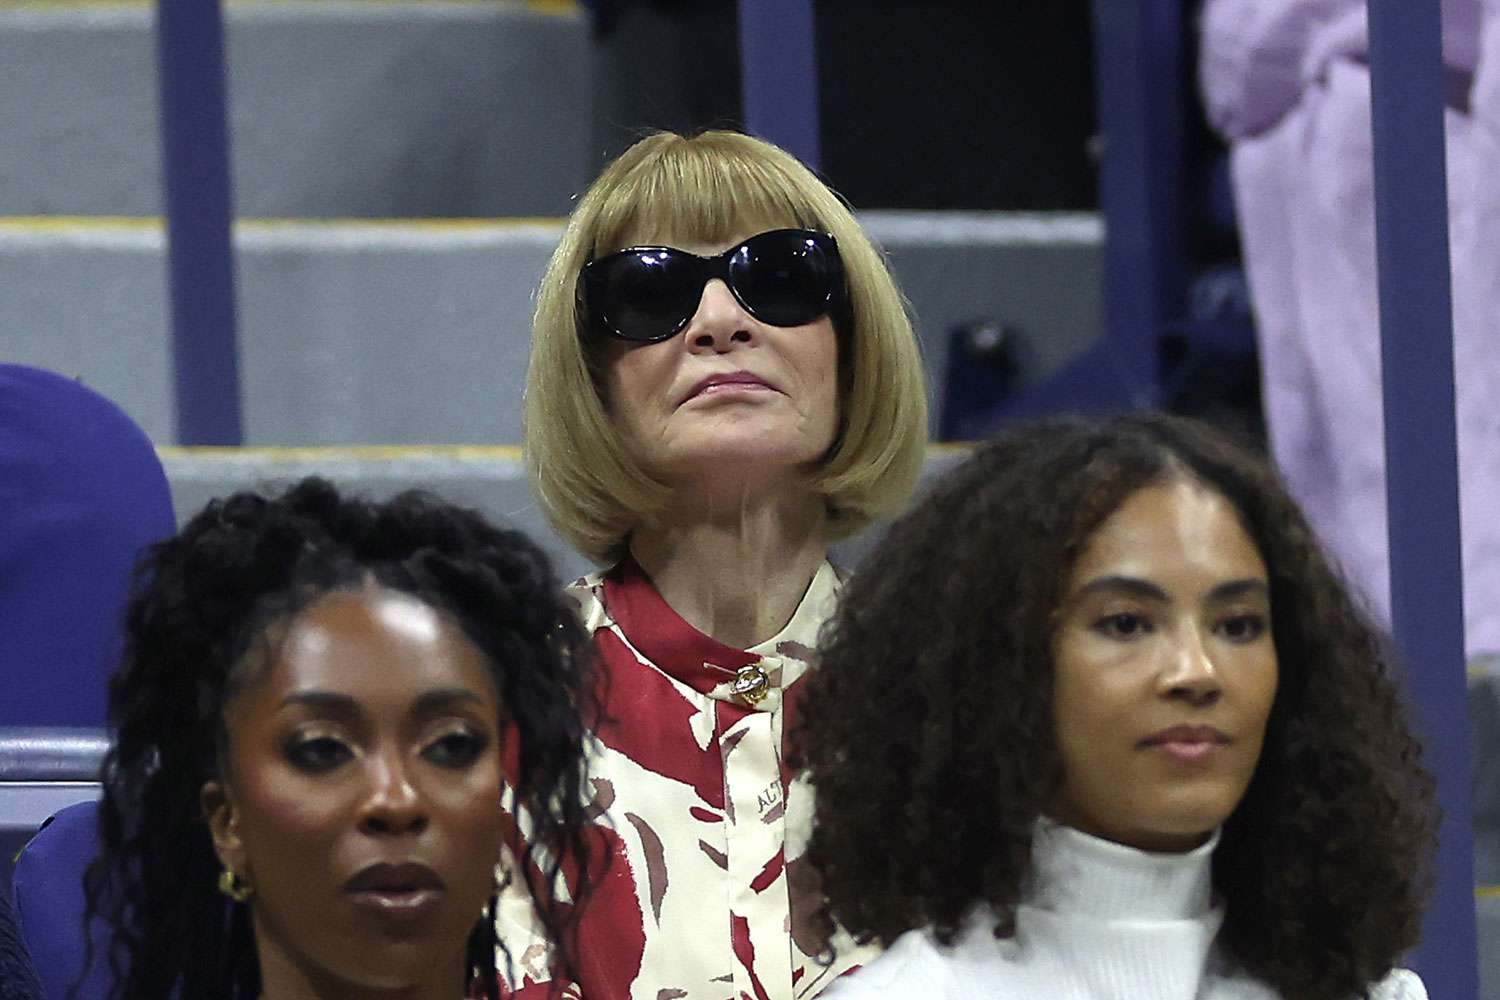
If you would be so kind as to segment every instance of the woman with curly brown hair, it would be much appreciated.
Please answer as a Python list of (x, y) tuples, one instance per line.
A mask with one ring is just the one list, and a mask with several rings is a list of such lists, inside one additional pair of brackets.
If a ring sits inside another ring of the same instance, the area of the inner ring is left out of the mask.
[(1143, 1000), (1403, 1000), (1426, 997), (1418, 978), (1393, 966), (1417, 938), (1432, 835), (1432, 782), (1422, 769), (1385, 644), (1319, 549), (1304, 519), (1264, 460), (1198, 422), (1139, 413), (1103, 421), (1056, 419), (1008, 431), (983, 446), (894, 528), (849, 584), (808, 687), (800, 732), (818, 806), (809, 854), (823, 876), (828, 916), (859, 937), (891, 946), (884, 956), (829, 991), (827, 997), (1139, 998)]

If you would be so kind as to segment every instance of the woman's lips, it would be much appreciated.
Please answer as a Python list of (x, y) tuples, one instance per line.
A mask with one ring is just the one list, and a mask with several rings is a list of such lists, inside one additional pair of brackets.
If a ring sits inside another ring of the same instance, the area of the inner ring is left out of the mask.
[(345, 883), (344, 892), (355, 906), (384, 918), (403, 922), (423, 920), (437, 909), (446, 890), (443, 880), (430, 867), (417, 863), (378, 863), (366, 867)]
[(444, 890), (426, 888), (409, 890), (365, 890), (349, 893), (348, 898), (356, 907), (385, 919), (402, 922), (417, 922), (425, 919), (435, 913), (441, 903)]
[(1177, 726), (1159, 732), (1142, 741), (1142, 748), (1156, 750), (1175, 760), (1185, 763), (1202, 763), (1209, 760), (1230, 743), (1229, 737), (1218, 729), (1207, 726)]
[(696, 383), (684, 401), (713, 395), (767, 392), (776, 392), (776, 388), (761, 378), (746, 372), (736, 372), (708, 376)]
[(1219, 743), (1180, 741), (1165, 741), (1151, 745), (1155, 748), (1169, 757), (1184, 763), (1199, 763), (1206, 762), (1225, 746)]

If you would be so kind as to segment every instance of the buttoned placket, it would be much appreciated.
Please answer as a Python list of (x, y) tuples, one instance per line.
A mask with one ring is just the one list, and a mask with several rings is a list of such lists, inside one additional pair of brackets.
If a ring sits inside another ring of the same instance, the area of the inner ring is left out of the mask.
[[(781, 780), (782, 688), (773, 684), (753, 707), (740, 698), (718, 701), (717, 711), (727, 722), (720, 743), (724, 773), (726, 814), (730, 821), (726, 829), (731, 912), (746, 921), (753, 950), (752, 968), (756, 979), (773, 1000), (792, 1000), (792, 955), (784, 919), (788, 907), (784, 857), (786, 834), (786, 791)], [(743, 968), (735, 966), (736, 995), (757, 995)], [(758, 665), (769, 677), (779, 673), (776, 657), (763, 657)], [(786, 941), (786, 946), (766, 949), (766, 942)]]

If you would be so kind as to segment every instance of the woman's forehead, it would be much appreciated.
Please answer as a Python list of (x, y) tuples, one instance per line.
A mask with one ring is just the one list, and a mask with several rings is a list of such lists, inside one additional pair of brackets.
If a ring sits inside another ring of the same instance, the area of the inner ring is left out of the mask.
[(296, 613), (268, 625), (237, 669), (254, 671), (237, 677), (236, 694), (254, 691), (257, 697), (276, 699), (299, 687), (366, 696), (375, 687), (390, 688), (401, 698), (429, 689), (470, 688), (486, 696), (496, 694), (487, 659), (451, 617), (421, 598), (368, 581), (358, 589), (333, 589), (317, 597)]
[(1194, 477), (1178, 475), (1156, 481), (1131, 492), (1089, 533), (1071, 573), (1073, 587), (1098, 574), (1141, 575), (1184, 573), (1190, 570), (1227, 577), (1264, 579), (1268, 575), (1265, 563), (1237, 505), (1220, 490)]

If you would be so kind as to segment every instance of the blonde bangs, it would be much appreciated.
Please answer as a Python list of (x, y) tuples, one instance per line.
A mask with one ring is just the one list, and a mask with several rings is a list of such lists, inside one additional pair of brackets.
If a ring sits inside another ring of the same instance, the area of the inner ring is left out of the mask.
[(767, 144), (733, 133), (705, 133), (689, 139), (668, 132), (647, 138), (630, 151), (643, 154), (624, 165), (617, 178), (600, 177), (608, 185), (596, 210), (591, 251), (595, 257), (632, 245), (647, 243), (723, 243), (750, 230), (785, 227), (827, 228), (807, 182), (822, 186), (790, 155)]

